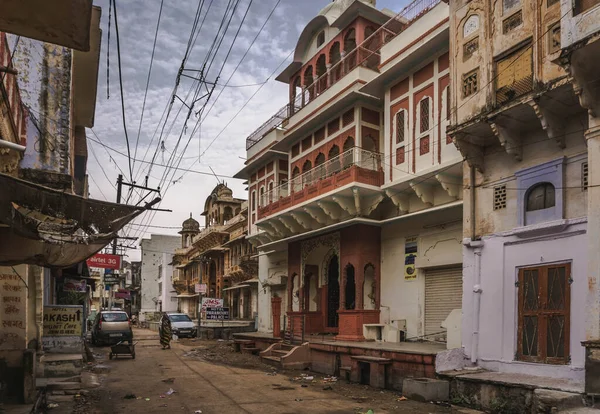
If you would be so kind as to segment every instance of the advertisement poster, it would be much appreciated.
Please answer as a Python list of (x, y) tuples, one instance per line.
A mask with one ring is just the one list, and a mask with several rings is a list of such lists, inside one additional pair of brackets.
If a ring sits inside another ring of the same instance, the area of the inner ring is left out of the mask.
[(96, 254), (85, 261), (89, 267), (109, 269), (120, 269), (121, 265), (121, 256), (117, 255), (107, 254)]
[(417, 275), (415, 265), (415, 260), (417, 256), (417, 237), (406, 238), (405, 245), (405, 253), (404, 276), (405, 280), (409, 281), (416, 280)]
[(66, 278), (65, 279), (63, 283), (63, 291), (68, 292), (66, 291), (73, 292), (81, 292), (85, 293), (86, 291), (86, 281), (84, 280), (77, 280)]
[(202, 312), (206, 312), (207, 308), (214, 308), (223, 307), (224, 301), (223, 303), (223, 299), (209, 298), (202, 298), (201, 306), (201, 310)]
[(205, 284), (195, 284), (195, 293), (202, 294), (206, 294), (207, 290), (207, 285)]
[(55, 337), (60, 336), (82, 336), (83, 316), (83, 306), (59, 306), (44, 306), (43, 327), (43, 335)]

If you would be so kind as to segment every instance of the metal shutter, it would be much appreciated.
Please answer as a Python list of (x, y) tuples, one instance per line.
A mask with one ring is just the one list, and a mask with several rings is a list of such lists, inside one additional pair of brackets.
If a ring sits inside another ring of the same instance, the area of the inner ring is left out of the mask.
[(447, 317), (452, 310), (462, 308), (462, 267), (425, 270), (425, 332), (427, 340), (446, 340), (446, 334), (433, 335), (446, 330), (441, 328), (441, 324)]

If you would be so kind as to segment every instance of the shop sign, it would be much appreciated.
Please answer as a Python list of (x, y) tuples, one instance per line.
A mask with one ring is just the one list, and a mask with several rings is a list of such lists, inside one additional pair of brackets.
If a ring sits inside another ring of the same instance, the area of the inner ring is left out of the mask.
[(229, 320), (229, 308), (227, 307), (210, 307), (206, 309), (206, 319), (209, 320)]
[(57, 305), (55, 306), (44, 306), (43, 327), (43, 335), (52, 337), (63, 336), (82, 336), (83, 316), (83, 306), (65, 306)]
[(415, 261), (417, 256), (417, 237), (406, 238), (405, 245), (405, 255), (404, 276), (405, 280), (409, 281), (416, 280), (417, 276), (415, 265)]
[(201, 307), (201, 311), (204, 312), (210, 307), (210, 308), (223, 307), (224, 301), (223, 303), (223, 299), (211, 298), (202, 298)]
[(120, 269), (121, 265), (121, 256), (117, 255), (105, 254), (96, 254), (88, 259), (87, 260), (87, 265), (90, 267), (109, 269)]
[(63, 291), (68, 292), (81, 292), (85, 293), (86, 291), (86, 280), (77, 280), (73, 279), (65, 278), (63, 284)]
[(205, 284), (195, 284), (195, 293), (202, 294), (206, 294), (207, 290), (207, 285)]

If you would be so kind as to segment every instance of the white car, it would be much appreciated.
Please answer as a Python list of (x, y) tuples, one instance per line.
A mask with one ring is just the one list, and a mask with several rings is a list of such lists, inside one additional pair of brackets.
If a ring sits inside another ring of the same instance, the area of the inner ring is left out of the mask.
[[(190, 318), (187, 314), (179, 313), (167, 313), (167, 316), (171, 322), (172, 331), (173, 335), (177, 335), (179, 337), (188, 337), (192, 338), (197, 336), (197, 329), (196, 325)], [(160, 326), (158, 327), (162, 327), (162, 320)]]

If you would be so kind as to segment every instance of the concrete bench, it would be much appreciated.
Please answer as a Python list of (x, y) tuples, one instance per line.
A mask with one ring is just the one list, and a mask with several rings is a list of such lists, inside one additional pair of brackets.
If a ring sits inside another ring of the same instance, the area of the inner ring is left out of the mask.
[(352, 362), (350, 376), (351, 381), (369, 385), (376, 388), (386, 388), (386, 367), (392, 363), (392, 359), (369, 356), (351, 356)]

